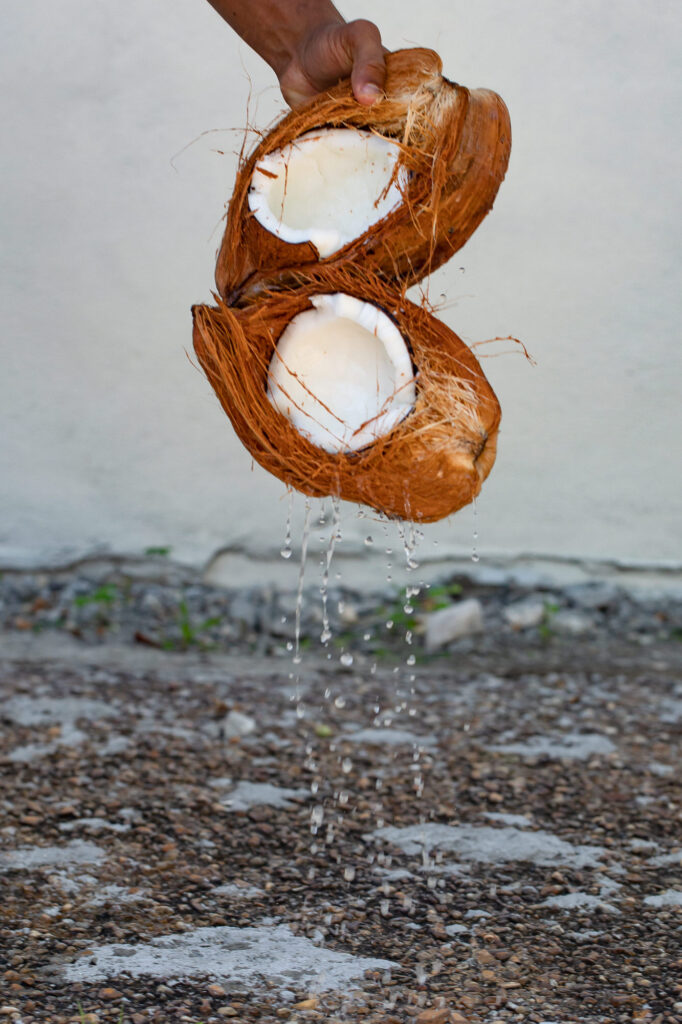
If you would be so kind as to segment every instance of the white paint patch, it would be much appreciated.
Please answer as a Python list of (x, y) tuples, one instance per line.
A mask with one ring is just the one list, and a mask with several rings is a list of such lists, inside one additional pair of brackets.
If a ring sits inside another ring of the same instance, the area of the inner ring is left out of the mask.
[(362, 978), (365, 971), (374, 969), (389, 970), (398, 964), (383, 959), (361, 958), (317, 946), (307, 938), (294, 935), (287, 925), (240, 928), (224, 926), (199, 928), (181, 935), (164, 936), (145, 944), (133, 945), (112, 944), (93, 948), (92, 956), (67, 966), (64, 973), (67, 980), (88, 982), (115, 977), (123, 973), (136, 977), (145, 976), (178, 978), (207, 975), (227, 984), (233, 990), (238, 987), (251, 988), (263, 980), (277, 988), (294, 987), (319, 992), (343, 988), (348, 982)]
[(598, 909), (615, 914), (621, 913), (616, 907), (603, 901), (601, 897), (583, 892), (578, 891), (549, 897), (539, 906), (550, 907), (554, 907), (568, 911), (583, 909)]
[(377, 746), (393, 746), (406, 745), (418, 747), (431, 747), (435, 745), (435, 739), (430, 736), (421, 736), (405, 730), (386, 728), (366, 728), (344, 735), (343, 739), (350, 742)]
[(121, 832), (126, 832), (130, 830), (130, 825), (122, 823), (115, 823), (109, 822), (102, 818), (96, 817), (85, 817), (62, 823), (58, 826), (61, 831), (70, 832), (81, 828), (96, 832), (106, 831)]
[(34, 698), (17, 696), (5, 701), (1, 706), (2, 715), (19, 725), (40, 727), (52, 724), (73, 724), (79, 719), (95, 720), (115, 715), (115, 710), (109, 705), (100, 701), (75, 697), (58, 698), (38, 697)]
[[(284, 241), (291, 243), (312, 242), (322, 259), (330, 256), (361, 235), (396, 208), (403, 199), (397, 181), (389, 186), (400, 151), (394, 142), (370, 133), (346, 128), (311, 131), (301, 136), (295, 142), (260, 159), (253, 173), (248, 198), (249, 207), (261, 225)], [(406, 183), (406, 176), (401, 174), (400, 184)]]
[(32, 847), (32, 846), (21, 847), (14, 850), (0, 852), (0, 871), (17, 870), (24, 870), (29, 871), (47, 867), (60, 867), (101, 863), (105, 858), (105, 853), (93, 843), (81, 840), (74, 840), (65, 846)]
[(307, 309), (294, 316), (279, 338), (268, 372), (268, 396), (271, 403), (301, 434), (326, 451), (335, 452), (361, 450), (395, 428), (414, 407), (416, 391), (411, 358), (404, 339), (392, 319), (375, 305), (342, 293), (311, 296), (312, 309)]
[(666, 698), (661, 704), (661, 721), (667, 723), (676, 723), (682, 719), (682, 699)]
[(286, 809), (291, 809), (297, 805), (291, 801), (299, 801), (310, 798), (310, 792), (306, 789), (290, 789), (273, 785), (269, 783), (256, 783), (248, 781), (241, 781), (231, 792), (222, 798), (221, 802), (232, 811), (245, 811), (255, 806), (268, 806)]
[(483, 863), (503, 863), (511, 861), (525, 861), (542, 865), (569, 865), (578, 868), (599, 866), (599, 860), (605, 852), (602, 847), (587, 845), (574, 845), (544, 831), (525, 832), (511, 827), (498, 828), (468, 825), (450, 826), (438, 824), (426, 824), (403, 827), (386, 826), (371, 833), (369, 838), (381, 838), (399, 847), (409, 854), (417, 854), (437, 848), (442, 851), (456, 853), (462, 860)]
[(226, 883), (217, 887), (212, 890), (212, 895), (217, 895), (230, 896), (239, 899), (254, 899), (264, 895), (264, 890), (255, 886), (247, 885), (242, 885), (235, 883)]
[(682, 892), (674, 889), (670, 889), (659, 894), (649, 896), (644, 898), (644, 903), (649, 906), (658, 907), (682, 907)]
[(132, 892), (126, 888), (115, 884), (110, 884), (102, 887), (88, 900), (88, 904), (92, 906), (99, 906), (110, 902), (118, 904), (140, 902), (147, 900), (149, 898), (142, 892)]
[(520, 815), (497, 812), (485, 812), (484, 817), (504, 825), (523, 828), (524, 827), (530, 827), (532, 823), (526, 816)]
[(609, 738), (600, 734), (586, 733), (568, 733), (560, 735), (547, 737), (533, 737), (526, 741), (488, 747), (488, 749), (495, 752), (515, 754), (525, 757), (545, 756), (558, 759), (571, 759), (586, 760), (592, 756), (604, 756), (614, 753), (617, 749)]
[(671, 853), (658, 855), (649, 859), (648, 864), (652, 866), (663, 867), (674, 865), (679, 865), (682, 869), (682, 849)]
[(32, 743), (19, 746), (8, 754), (8, 759), (13, 763), (29, 763), (47, 756), (61, 746), (75, 747), (85, 742), (87, 738), (86, 734), (75, 725), (80, 718), (91, 721), (113, 716), (117, 713), (111, 706), (100, 701), (75, 697), (57, 698), (16, 696), (4, 702), (0, 707), (0, 715), (19, 725), (38, 728), (58, 724), (61, 730), (59, 737), (49, 743)]

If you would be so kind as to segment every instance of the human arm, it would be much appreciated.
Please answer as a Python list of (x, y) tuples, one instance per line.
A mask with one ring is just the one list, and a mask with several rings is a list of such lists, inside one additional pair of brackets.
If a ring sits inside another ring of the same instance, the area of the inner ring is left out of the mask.
[(370, 21), (360, 19), (347, 23), (329, 0), (208, 0), (215, 9), (252, 49), (256, 51), (276, 72), (284, 99), (293, 107), (299, 107), (349, 74), (354, 94), (359, 104), (370, 105), (382, 95), (385, 76), (384, 54), (379, 29)]

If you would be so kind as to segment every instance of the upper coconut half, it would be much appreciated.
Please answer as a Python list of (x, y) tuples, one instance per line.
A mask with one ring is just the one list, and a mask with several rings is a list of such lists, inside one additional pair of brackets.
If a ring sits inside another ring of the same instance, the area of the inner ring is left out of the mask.
[(387, 54), (386, 96), (369, 108), (356, 103), (348, 80), (281, 119), (240, 166), (217, 263), (216, 280), (220, 295), (231, 305), (245, 305), (265, 290), (288, 285), (295, 271), (353, 260), (399, 288), (413, 284), (438, 267), (463, 245), (491, 208), (507, 167), (511, 141), (510, 119), (502, 99), (490, 90), (467, 89), (442, 77), (440, 57), (431, 50), (413, 49)]
[(241, 308), (198, 306), (194, 308), (194, 347), (200, 362), (243, 444), (263, 467), (299, 491), (314, 496), (335, 495), (401, 519), (428, 522), (441, 519), (473, 500), (494, 463), (500, 406), (475, 357), (457, 335), (421, 307), (409, 302), (376, 275), (346, 267), (317, 270), (294, 289), (262, 295), (261, 301)]

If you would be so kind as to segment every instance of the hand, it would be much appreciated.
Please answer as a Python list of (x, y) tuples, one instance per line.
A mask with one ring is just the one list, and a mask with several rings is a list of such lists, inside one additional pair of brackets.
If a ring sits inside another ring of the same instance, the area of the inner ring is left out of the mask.
[(279, 77), (281, 92), (292, 109), (303, 105), (319, 93), (333, 86), (341, 79), (350, 75), (354, 96), (360, 104), (370, 106), (382, 96), (386, 72), (383, 48), (379, 29), (370, 21), (361, 19), (350, 22), (334, 21), (317, 26), (302, 39)]

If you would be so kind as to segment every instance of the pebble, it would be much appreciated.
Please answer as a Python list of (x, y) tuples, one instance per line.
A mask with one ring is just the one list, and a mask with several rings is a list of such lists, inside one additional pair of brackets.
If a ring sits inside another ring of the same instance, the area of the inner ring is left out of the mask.
[(108, 1001), (120, 999), (122, 995), (119, 991), (112, 987), (106, 987), (99, 990), (98, 994), (99, 998)]
[(210, 995), (215, 996), (222, 996), (226, 995), (226, 991), (220, 984), (216, 983), (212, 983), (207, 986), (207, 991)]
[(513, 629), (520, 630), (532, 628), (540, 625), (545, 615), (545, 602), (539, 598), (531, 597), (504, 607), (502, 614), (505, 620)]
[(579, 636), (589, 632), (593, 626), (593, 622), (591, 618), (584, 614), (578, 611), (567, 609), (561, 609), (552, 616), (549, 623), (550, 629), (560, 635)]
[(435, 651), (454, 641), (483, 631), (483, 608), (481, 602), (475, 598), (471, 598), (456, 603), (450, 606), (428, 614), (422, 617), (422, 623), (425, 629), (425, 641), (427, 653)]
[(226, 740), (242, 738), (254, 732), (256, 728), (256, 724), (255, 720), (247, 715), (235, 710), (231, 710), (224, 719), (222, 725), (222, 733)]
[(229, 1005), (219, 1007), (216, 1011), (218, 1015), (224, 1018), (236, 1018), (238, 1015), (238, 1011), (233, 1007)]
[(452, 1018), (450, 1009), (446, 1008), (440, 1008), (438, 1009), (430, 1009), (422, 1011), (416, 1018), (417, 1024), (449, 1024)]

